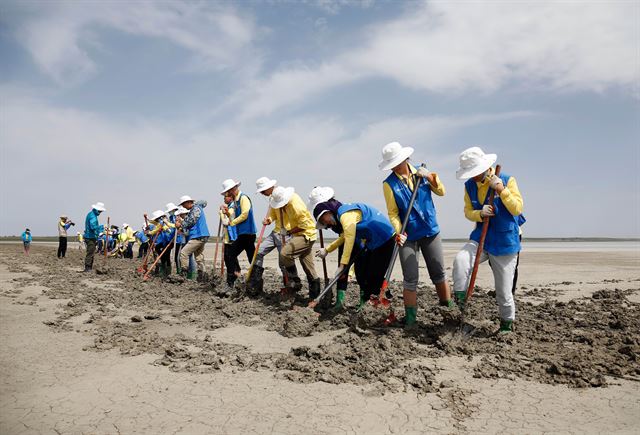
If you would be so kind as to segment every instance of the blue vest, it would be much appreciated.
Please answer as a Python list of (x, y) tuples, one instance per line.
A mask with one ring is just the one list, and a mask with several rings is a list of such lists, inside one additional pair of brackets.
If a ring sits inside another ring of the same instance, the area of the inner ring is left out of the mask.
[[(238, 235), (247, 234), (256, 234), (257, 230), (254, 219), (253, 208), (252, 205), (246, 220), (239, 224), (235, 225), (236, 230)], [(243, 196), (248, 198), (251, 203), (250, 199), (245, 193), (241, 193), (239, 200), (233, 203), (238, 216), (241, 212), (240, 200)]]
[(198, 220), (189, 230), (189, 239), (194, 239), (202, 237), (209, 237), (210, 235), (206, 221), (204, 209), (200, 206), (195, 203), (193, 207), (199, 207), (201, 212)]
[(360, 210), (362, 214), (362, 220), (356, 225), (356, 242), (362, 239), (366, 239), (365, 247), (369, 250), (374, 250), (381, 246), (391, 238), (392, 238), (395, 232), (387, 217), (374, 208), (362, 203), (347, 203), (338, 208), (338, 220), (346, 212), (354, 210)]
[(229, 238), (229, 242), (232, 242), (236, 240), (238, 236), (238, 231), (236, 226), (228, 226), (226, 227)]
[[(428, 182), (420, 177), (416, 177), (419, 183), (418, 192), (406, 226), (407, 240), (413, 241), (432, 236), (437, 235), (440, 231), (436, 218), (436, 210), (433, 202), (431, 189)], [(385, 181), (391, 187), (399, 212), (400, 221), (403, 222), (407, 212), (412, 194), (412, 192), (409, 188), (396, 174), (392, 172)]]
[(148, 238), (144, 233), (143, 231), (136, 231), (134, 234), (134, 236), (138, 239), (141, 244), (144, 243), (148, 242), (149, 239)]
[[(514, 254), (519, 252), (521, 248), (519, 233), (519, 227), (527, 221), (523, 215), (513, 216), (504, 205), (497, 194), (494, 199), (494, 205), (495, 215), (489, 219), (489, 225), (483, 249), (489, 254), (497, 256)], [(465, 188), (474, 210), (481, 210), (484, 204), (479, 202), (477, 184), (472, 178), (465, 182)], [(479, 242), (482, 230), (482, 222), (477, 222), (476, 227), (470, 235), (470, 239)], [(505, 187), (507, 186), (510, 176), (506, 174), (501, 174), (500, 177)], [(488, 204), (489, 194), (485, 199), (485, 204)]]

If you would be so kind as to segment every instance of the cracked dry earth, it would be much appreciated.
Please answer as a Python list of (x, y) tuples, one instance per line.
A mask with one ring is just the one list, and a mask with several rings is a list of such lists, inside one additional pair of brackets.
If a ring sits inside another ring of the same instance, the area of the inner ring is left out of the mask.
[[(576, 298), (557, 297), (559, 288), (575, 283), (563, 281), (524, 286), (518, 293), (518, 320), (516, 332), (506, 337), (496, 335), (495, 301), (491, 292), (478, 289), (461, 333), (458, 312), (436, 307), (431, 286), (420, 288), (420, 327), (414, 332), (378, 327), (385, 311), (369, 308), (358, 314), (354, 310), (318, 316), (304, 306), (304, 299), (282, 299), (279, 294), (279, 276), (270, 270), (265, 296), (254, 300), (240, 293), (224, 298), (218, 286), (188, 282), (143, 281), (135, 271), (137, 262), (111, 259), (104, 274), (79, 274), (80, 254), (71, 250), (65, 260), (55, 259), (55, 248), (35, 246), (26, 258), (18, 245), (0, 245), (1, 362), (2, 366), (0, 433), (346, 433), (577, 432), (637, 433), (640, 428), (640, 288), (638, 278), (605, 279), (591, 292)], [(355, 306), (356, 288), (350, 288), (348, 306)], [(395, 309), (401, 311), (401, 301), (395, 301)]]

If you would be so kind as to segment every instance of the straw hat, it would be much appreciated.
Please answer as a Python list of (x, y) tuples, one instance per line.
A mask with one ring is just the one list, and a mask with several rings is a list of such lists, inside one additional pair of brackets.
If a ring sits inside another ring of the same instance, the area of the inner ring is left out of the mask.
[(222, 185), (223, 189), (220, 193), (223, 194), (235, 187), (240, 185), (242, 183), (238, 182), (237, 182), (232, 179), (227, 179), (223, 181)]
[(273, 179), (274, 180), (267, 178), (269, 177), (262, 177), (257, 180), (256, 181), (256, 186), (257, 190), (256, 193), (260, 193), (270, 188), (275, 186), (277, 184), (277, 180)]
[(384, 170), (390, 170), (404, 161), (412, 155), (415, 150), (411, 147), (403, 147), (400, 143), (396, 142), (391, 142), (384, 146), (382, 150), (382, 160), (379, 164), (379, 169)]
[(293, 195), (296, 190), (292, 187), (285, 188), (281, 186), (277, 186), (274, 190), (269, 200), (271, 208), (276, 209), (282, 208), (284, 206), (289, 202)]
[(308, 196), (310, 209), (312, 212), (319, 203), (325, 202), (329, 200), (334, 197), (335, 193), (333, 189), (330, 187), (315, 186), (312, 190)]
[(97, 203), (92, 205), (92, 208), (98, 211), (103, 212), (107, 210), (102, 202), (97, 202)]
[(191, 197), (187, 195), (183, 195), (180, 199), (179, 201), (179, 205), (181, 205), (185, 203), (186, 202), (190, 201), (194, 201)]
[(481, 174), (491, 167), (496, 162), (497, 158), (497, 154), (485, 154), (481, 148), (477, 147), (471, 147), (462, 152), (459, 157), (459, 168), (456, 172), (456, 178), (462, 180), (471, 178)]
[(165, 214), (165, 212), (161, 210), (157, 210), (152, 213), (151, 220), (157, 221), (159, 218), (164, 216)]

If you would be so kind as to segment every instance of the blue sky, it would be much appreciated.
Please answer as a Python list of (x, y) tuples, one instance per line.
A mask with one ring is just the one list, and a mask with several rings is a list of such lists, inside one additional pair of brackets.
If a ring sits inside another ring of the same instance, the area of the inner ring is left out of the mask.
[(417, 149), (413, 157), (441, 175), (448, 193), (436, 201), (443, 237), (466, 237), (472, 226), (463, 217), (463, 186), (454, 176), (459, 152), (472, 145), (497, 154), (505, 172), (516, 176), (524, 197), (527, 236), (640, 236), (640, 2), (406, 2), (373, 0), (357, 2), (342, 0), (211, 2), (36, 2), (0, 1), (0, 143), (1, 187), (0, 235), (18, 234), (28, 225), (36, 235), (55, 235), (57, 216), (64, 212), (80, 223), (93, 202), (104, 201), (113, 222), (140, 226), (143, 212), (150, 212), (185, 194), (209, 200), (208, 219), (214, 222), (221, 182), (235, 177), (252, 196), (259, 216), (266, 212), (266, 200), (254, 193), (255, 179), (266, 175), (294, 188), (305, 199), (314, 185), (332, 185), (342, 201), (361, 201), (384, 209), (381, 182), (387, 175), (377, 169), (382, 146), (394, 140)]

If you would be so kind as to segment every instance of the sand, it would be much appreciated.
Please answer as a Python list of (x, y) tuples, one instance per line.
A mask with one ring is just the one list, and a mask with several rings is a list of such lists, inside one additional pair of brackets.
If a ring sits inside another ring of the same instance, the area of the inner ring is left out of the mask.
[[(497, 316), (489, 269), (485, 265), (462, 333), (459, 327), (460, 312), (437, 308), (432, 285), (420, 285), (419, 325), (413, 332), (379, 326), (385, 312), (368, 307), (363, 313), (355, 312), (357, 290), (350, 286), (346, 311), (319, 315), (305, 307), (304, 292), (293, 299), (280, 296), (280, 278), (271, 255), (265, 272), (267, 295), (253, 299), (240, 292), (219, 297), (219, 283), (142, 281), (132, 260), (110, 260), (105, 274), (79, 274), (81, 255), (72, 249), (65, 260), (56, 260), (54, 247), (34, 246), (29, 257), (22, 256), (20, 245), (0, 245), (0, 319), (2, 379), (0, 433), (346, 433), (583, 432), (634, 433), (640, 429), (640, 253), (636, 251), (578, 252), (523, 252), (518, 297), (518, 321), (513, 335), (496, 336)], [(396, 298), (393, 307), (401, 313), (401, 302)], [(446, 252), (449, 265), (454, 251)], [(391, 284), (399, 295), (399, 282)]]

